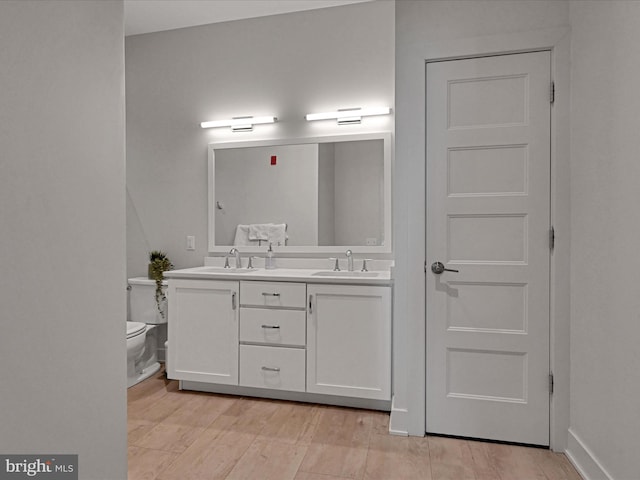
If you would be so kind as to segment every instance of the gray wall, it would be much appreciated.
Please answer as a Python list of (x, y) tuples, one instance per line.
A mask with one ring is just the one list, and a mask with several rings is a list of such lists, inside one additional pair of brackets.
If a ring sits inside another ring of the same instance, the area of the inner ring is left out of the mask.
[(0, 306), (1, 397), (0, 404), (0, 451), (4, 454), (79, 454), (80, 479), (126, 479), (126, 353), (124, 329), (125, 316), (125, 215), (123, 5), (121, 1), (0, 1), (0, 181)]
[[(364, 118), (362, 125), (338, 126), (333, 121), (305, 122), (306, 113), (361, 106), (394, 105), (394, 2), (372, 2), (126, 37), (127, 127), (127, 243), (128, 271), (129, 276), (145, 274), (148, 250), (165, 249), (176, 267), (201, 266), (207, 253), (207, 144), (213, 142), (291, 138), (393, 130), (393, 115)], [(231, 133), (229, 129), (201, 129), (198, 122), (243, 115), (275, 115), (280, 120), (276, 124), (256, 126), (252, 133)], [(188, 252), (185, 248), (186, 235), (196, 236), (196, 251)]]
[(367, 238), (375, 238), (377, 246), (381, 244), (384, 239), (384, 227), (383, 223), (384, 213), (384, 148), (382, 139), (356, 142), (341, 142), (335, 143), (335, 169), (334, 174), (335, 180), (334, 197), (335, 211), (334, 215), (335, 221), (335, 245), (366, 245)]
[[(571, 157), (571, 301), (571, 435), (589, 450), (612, 479), (637, 479), (640, 469), (637, 447), (640, 429), (640, 346), (640, 297), (637, 292), (640, 281), (640, 258), (639, 254), (640, 222), (638, 207), (640, 203), (638, 142), (640, 99), (638, 88), (640, 81), (640, 3), (632, 1), (591, 2), (571, 1), (572, 46)], [(603, 478), (601, 472), (591, 478)]]
[(333, 143), (322, 143), (318, 145), (318, 245), (335, 245), (335, 202), (334, 198), (335, 194), (335, 148)]
[[(222, 149), (215, 151), (215, 202), (220, 202), (224, 208), (215, 210), (215, 229), (216, 245), (234, 245), (237, 224), (272, 223), (287, 224), (288, 245), (317, 245), (318, 237), (318, 144), (312, 144), (244, 148)], [(276, 165), (271, 165), (271, 156), (276, 156)]]

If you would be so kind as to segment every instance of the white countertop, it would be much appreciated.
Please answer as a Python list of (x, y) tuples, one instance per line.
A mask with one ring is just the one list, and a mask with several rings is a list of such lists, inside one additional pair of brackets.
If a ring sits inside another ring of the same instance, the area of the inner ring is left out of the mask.
[(269, 270), (261, 268), (248, 269), (244, 268), (236, 269), (226, 269), (222, 267), (204, 266), (177, 270), (165, 271), (163, 276), (168, 279), (191, 279), (273, 281), (299, 282), (329, 284), (389, 285), (393, 283), (390, 271), (374, 271), (362, 272), (358, 271), (350, 272), (343, 270), (336, 272), (329, 270), (294, 268), (278, 268)]

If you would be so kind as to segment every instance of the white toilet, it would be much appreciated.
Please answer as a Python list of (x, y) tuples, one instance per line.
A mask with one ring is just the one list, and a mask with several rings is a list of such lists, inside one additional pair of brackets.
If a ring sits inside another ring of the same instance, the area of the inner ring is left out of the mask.
[[(158, 308), (155, 297), (156, 282), (145, 277), (128, 279), (128, 320), (126, 324), (127, 352), (127, 389), (156, 373), (160, 368), (160, 361), (164, 361), (165, 355), (165, 349), (167, 314), (166, 301)], [(166, 282), (163, 282), (163, 292), (166, 288)]]

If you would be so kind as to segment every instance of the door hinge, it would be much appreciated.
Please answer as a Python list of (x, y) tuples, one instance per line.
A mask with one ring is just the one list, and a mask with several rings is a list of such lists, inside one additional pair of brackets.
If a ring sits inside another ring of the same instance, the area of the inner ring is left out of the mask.
[(553, 373), (550, 373), (549, 376), (549, 393), (552, 394), (554, 393), (554, 377)]
[(555, 246), (555, 230), (553, 226), (551, 226), (549, 232), (549, 246), (550, 250), (553, 250)]
[(555, 101), (555, 83), (553, 82), (551, 82), (550, 89), (550, 102), (552, 105)]

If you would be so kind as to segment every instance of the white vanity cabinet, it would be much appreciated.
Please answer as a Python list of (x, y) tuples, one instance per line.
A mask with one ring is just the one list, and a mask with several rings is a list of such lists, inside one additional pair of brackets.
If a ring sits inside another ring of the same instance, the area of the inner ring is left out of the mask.
[(173, 379), (231, 385), (238, 385), (239, 321), (239, 305), (238, 300), (239, 282), (232, 281), (177, 279), (170, 279), (167, 292), (168, 300), (169, 326), (168, 377)]
[(367, 284), (364, 278), (358, 282), (314, 281), (311, 274), (298, 276), (289, 280), (268, 278), (249, 273), (236, 274), (237, 281), (231, 272), (223, 278), (179, 277), (182, 272), (168, 272), (168, 313), (169, 337), (167, 370), (169, 378), (179, 380), (181, 389), (316, 402), (388, 410), (391, 402), (391, 286), (387, 284)]
[(307, 288), (308, 299), (307, 332), (307, 365), (306, 392), (381, 400), (391, 400), (391, 287), (372, 286), (309, 284)]
[(239, 384), (242, 386), (305, 392), (306, 296), (306, 284), (302, 283), (242, 281), (240, 285), (240, 369)]

